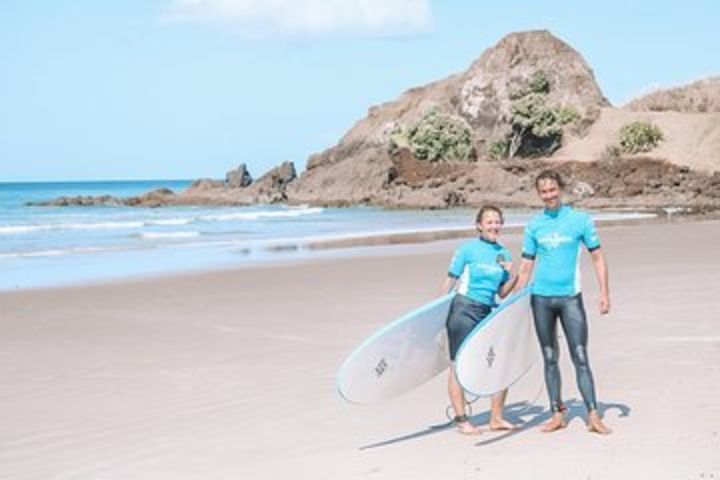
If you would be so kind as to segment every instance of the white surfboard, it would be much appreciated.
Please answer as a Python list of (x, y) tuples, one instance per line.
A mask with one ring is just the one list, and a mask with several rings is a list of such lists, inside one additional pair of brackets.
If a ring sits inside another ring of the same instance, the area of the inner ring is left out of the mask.
[(522, 377), (540, 357), (539, 347), (536, 339), (529, 293), (526, 289), (506, 299), (481, 322), (473, 330), (461, 345), (456, 356), (455, 369), (458, 380), (465, 391), (477, 396), (487, 396), (492, 395), (510, 386)]
[(352, 403), (368, 404), (393, 398), (409, 391), (428, 381), (445, 370), (450, 366), (447, 335), (445, 325), (451, 302), (455, 294), (450, 293), (411, 312), (381, 329), (367, 339), (351, 353), (339, 369), (337, 380), (337, 388), (342, 397)]

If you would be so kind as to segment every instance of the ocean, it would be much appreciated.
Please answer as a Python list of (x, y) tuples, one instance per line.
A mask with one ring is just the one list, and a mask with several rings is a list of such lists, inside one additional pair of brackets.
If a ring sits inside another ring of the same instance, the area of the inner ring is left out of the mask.
[[(180, 207), (146, 208), (106, 206), (86, 207), (52, 207), (26, 206), (27, 202), (52, 199), (61, 196), (110, 194), (119, 197), (134, 196), (162, 186), (179, 192), (191, 184), (189, 180), (116, 181), (0, 183), (0, 290), (46, 287), (158, 274), (228, 268), (287, 259), (301, 259), (328, 253), (306, 247), (310, 242), (413, 232), (472, 228), (475, 213), (474, 209), (428, 210), (390, 210), (368, 207), (342, 208), (324, 208), (307, 206), (262, 205), (247, 207)], [(505, 211), (506, 225), (523, 225), (533, 213), (529, 211)], [(626, 217), (634, 214), (601, 214), (601, 217)], [(334, 254), (352, 254), (353, 249), (344, 249)]]

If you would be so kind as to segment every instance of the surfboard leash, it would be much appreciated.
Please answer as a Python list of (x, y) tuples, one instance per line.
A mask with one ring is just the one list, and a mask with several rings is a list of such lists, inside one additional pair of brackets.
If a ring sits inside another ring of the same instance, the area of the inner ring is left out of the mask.
[[(544, 389), (544, 382), (541, 382), (536, 394), (531, 402), (525, 402), (523, 409), (518, 412), (514, 413), (514, 415), (520, 417), (530, 410), (531, 407), (535, 406)], [(473, 417), (473, 404), (482, 398), (490, 398), (487, 396), (476, 396), (471, 400), (465, 400), (465, 403), (467, 411), (466, 415), (469, 417)], [(454, 423), (455, 419), (454, 413), (452, 409), (452, 404), (450, 404), (445, 408), (445, 413), (448, 423), (442, 425), (450, 425)]]

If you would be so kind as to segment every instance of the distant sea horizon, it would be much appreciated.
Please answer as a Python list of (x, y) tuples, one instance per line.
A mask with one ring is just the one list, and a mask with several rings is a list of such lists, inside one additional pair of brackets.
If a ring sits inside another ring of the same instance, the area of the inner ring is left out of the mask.
[[(238, 267), (269, 262), (302, 259), (327, 254), (307, 247), (313, 243), (410, 233), (469, 229), (473, 227), (475, 210), (469, 207), (449, 210), (395, 210), (364, 206), (340, 208), (329, 208), (306, 205), (258, 205), (242, 207), (196, 206), (176, 206), (155, 208), (118, 206), (56, 207), (26, 206), (27, 202), (48, 200), (63, 196), (92, 195), (135, 196), (160, 187), (180, 191), (188, 187), (193, 180), (79, 180), (73, 181), (0, 182), (0, 290), (48, 287), (145, 276)], [(505, 210), (506, 225), (522, 226), (535, 212), (530, 210)], [(597, 218), (631, 218), (639, 213), (596, 213)], [(354, 254), (351, 248), (333, 253), (341, 255)]]

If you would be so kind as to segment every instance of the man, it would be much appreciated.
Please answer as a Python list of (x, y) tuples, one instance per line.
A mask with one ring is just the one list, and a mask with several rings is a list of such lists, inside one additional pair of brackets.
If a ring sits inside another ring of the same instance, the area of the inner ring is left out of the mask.
[(601, 434), (608, 434), (612, 431), (604, 425), (597, 411), (594, 382), (587, 355), (588, 327), (580, 288), (579, 255), (581, 242), (590, 251), (600, 290), (600, 314), (608, 314), (610, 307), (607, 266), (593, 222), (589, 215), (562, 203), (563, 180), (557, 172), (548, 169), (538, 174), (535, 184), (538, 193), (546, 208), (528, 223), (524, 235), (522, 257), (516, 289), (525, 288), (535, 268), (531, 300), (536, 330), (544, 361), (545, 379), (553, 415), (543, 427), (543, 432), (552, 432), (566, 427), (565, 413), (566, 409), (561, 399), (561, 380), (558, 366), (557, 321), (559, 319), (566, 337), (576, 373), (578, 387), (588, 412), (587, 426), (589, 431)]

